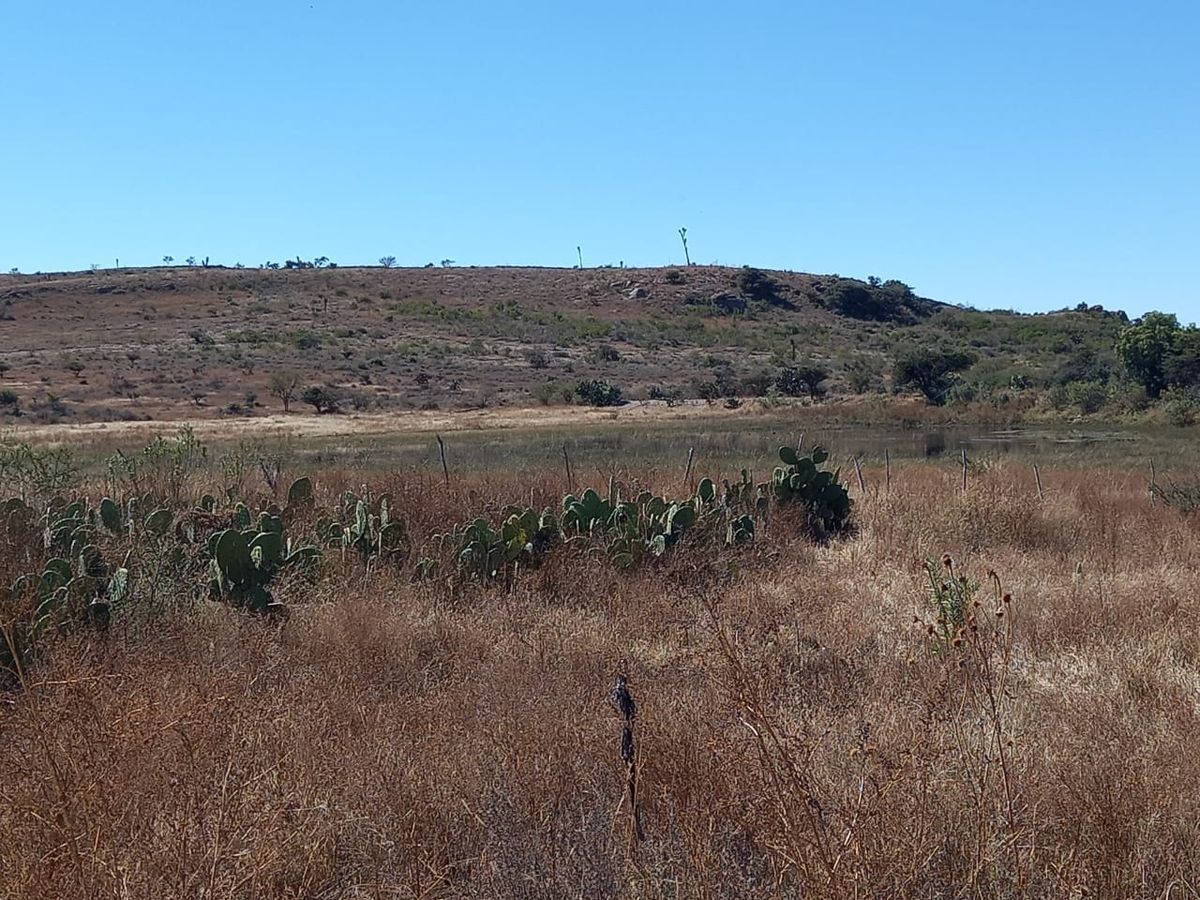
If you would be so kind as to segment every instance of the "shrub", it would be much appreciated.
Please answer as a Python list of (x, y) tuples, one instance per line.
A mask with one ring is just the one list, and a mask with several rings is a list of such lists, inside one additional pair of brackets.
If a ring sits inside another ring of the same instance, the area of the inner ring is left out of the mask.
[(539, 370), (548, 368), (550, 363), (549, 358), (545, 351), (539, 348), (527, 350), (525, 356), (527, 361), (531, 368)]
[(949, 390), (955, 383), (957, 374), (970, 368), (977, 358), (968, 352), (925, 349), (910, 352), (896, 361), (893, 370), (893, 383), (896, 388), (912, 387), (920, 391), (930, 404), (939, 405), (944, 403)]
[(668, 389), (661, 385), (656, 385), (649, 388), (648, 397), (651, 400), (665, 402), (668, 407), (673, 407), (679, 403), (683, 398), (682, 393), (679, 388), (675, 387)]
[(751, 300), (774, 306), (789, 306), (780, 293), (780, 286), (775, 280), (760, 270), (744, 266), (737, 276), (736, 283), (740, 293)]
[(1141, 385), (1127, 379), (1122, 379), (1114, 382), (1110, 382), (1107, 388), (1107, 404), (1117, 411), (1128, 413), (1136, 413), (1141, 412), (1149, 408), (1152, 402), (1144, 389)]
[(828, 377), (828, 371), (819, 366), (810, 365), (797, 367), (788, 367), (781, 370), (776, 377), (776, 387), (780, 394), (788, 396), (800, 396), (807, 395), (816, 401), (824, 391), (821, 385)]
[(333, 413), (338, 411), (339, 399), (335, 390), (329, 387), (311, 386), (300, 395), (302, 402), (312, 405), (318, 414)]
[(946, 403), (953, 405), (964, 405), (969, 404), (979, 399), (980, 393), (978, 384), (967, 382), (959, 382), (951, 387), (946, 395)]
[(873, 321), (892, 321), (912, 318), (912, 313), (922, 310), (921, 303), (908, 285), (894, 279), (884, 282), (874, 279), (869, 283), (853, 279), (840, 278), (824, 288), (822, 298), (824, 305), (835, 312), (851, 318)]
[(1067, 385), (1067, 397), (1070, 404), (1078, 408), (1079, 412), (1085, 414), (1095, 413), (1102, 409), (1108, 397), (1105, 385), (1097, 381), (1079, 381)]
[(1056, 411), (1060, 411), (1066, 408), (1069, 404), (1068, 390), (1066, 385), (1056, 383), (1046, 390), (1044, 397), (1047, 404)]
[(305, 351), (321, 348), (321, 340), (320, 336), (312, 332), (306, 331), (296, 333), (293, 337), (293, 344), (298, 350)]
[(882, 378), (878, 366), (865, 359), (856, 359), (847, 363), (844, 368), (844, 372), (849, 389), (856, 394), (861, 394), (879, 390), (883, 387)]
[(754, 397), (762, 397), (767, 395), (775, 383), (775, 379), (769, 371), (764, 370), (746, 377), (743, 381), (743, 390), (746, 395)]
[(610, 407), (619, 406), (624, 403), (621, 389), (603, 380), (592, 379), (594, 380), (580, 382), (575, 391), (576, 396), (585, 404), (596, 407)]
[(1162, 414), (1169, 424), (1179, 427), (1188, 427), (1194, 425), (1200, 412), (1200, 400), (1194, 392), (1178, 388), (1171, 388), (1163, 393), (1161, 403)]
[(1084, 347), (1075, 350), (1055, 371), (1051, 378), (1053, 384), (1065, 385), (1075, 381), (1107, 381), (1112, 373), (1111, 366), (1097, 357), (1095, 349)]
[[(532, 395), (541, 405), (548, 406), (563, 399), (563, 387), (558, 382), (551, 380), (534, 387), (531, 392)], [(570, 389), (568, 387), (566, 394), (568, 401), (571, 395)]]

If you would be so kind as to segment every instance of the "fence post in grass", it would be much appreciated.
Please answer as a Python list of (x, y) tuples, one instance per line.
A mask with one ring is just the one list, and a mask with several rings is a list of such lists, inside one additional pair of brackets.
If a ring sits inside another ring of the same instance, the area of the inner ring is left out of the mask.
[(687, 488), (690, 482), (690, 474), (692, 469), (694, 457), (694, 447), (689, 447), (687, 461), (684, 476), (684, 487)]
[(968, 459), (966, 450), (964, 447), (961, 452), (962, 480), (962, 492), (966, 492), (968, 488)]
[(857, 455), (853, 457), (853, 461), (857, 477), (860, 493), (861, 494), (865, 495), (866, 491), (864, 477), (861, 469), (859, 457)]
[(445, 484), (448, 488), (450, 483), (445, 446), (442, 438), (439, 433), (436, 437), (438, 443)]
[(645, 839), (640, 819), (640, 812), (637, 799), (637, 762), (634, 738), (634, 724), (636, 716), (636, 704), (629, 690), (627, 677), (623, 659), (622, 665), (610, 695), (610, 702), (622, 717), (623, 721), (620, 744), (620, 756), (627, 766), (627, 778), (625, 795), (622, 799), (628, 798), (630, 813), (630, 850), (636, 851), (639, 843)]
[(890, 496), (890, 484), (891, 480), (890, 463), (890, 457), (888, 449), (885, 446), (884, 451), (885, 473), (885, 490)]
[(1035, 477), (1035, 481), (1039, 500), (1043, 500), (1044, 498), (1043, 484), (1041, 479), (1039, 466), (1035, 463), (1033, 466), (1033, 470)]
[(567, 482), (567, 492), (570, 493), (573, 491), (573, 480), (571, 466), (566, 444), (562, 444), (562, 454), (564, 459)]

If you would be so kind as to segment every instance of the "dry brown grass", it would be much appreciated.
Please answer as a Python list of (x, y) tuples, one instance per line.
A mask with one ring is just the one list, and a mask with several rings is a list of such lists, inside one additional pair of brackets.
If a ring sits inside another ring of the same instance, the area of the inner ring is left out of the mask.
[[(1190, 743), (1200, 724), (1200, 534), (1195, 523), (1147, 500), (1144, 483), (1113, 471), (1046, 472), (1048, 498), (1038, 503), (1024, 473), (999, 465), (976, 477), (965, 497), (944, 470), (914, 465), (895, 474), (892, 494), (861, 497), (857, 536), (819, 549), (771, 533), (748, 555), (679, 554), (658, 568), (622, 575), (600, 561), (558, 558), (511, 591), (450, 591), (383, 575), (364, 583), (350, 571), (312, 587), (292, 585), (293, 616), (274, 626), (214, 606), (158, 620), (153, 628), (61, 644), (0, 707), (0, 897), (165, 897), (1196, 897), (1200, 885), (1200, 764)], [(924, 558), (946, 554), (984, 584), (963, 645), (939, 652), (926, 630)], [(619, 720), (606, 699), (622, 658), (638, 705), (639, 800), (646, 841), (630, 843)], [(1012, 595), (1011, 638), (985, 577), (992, 568)], [(471, 502), (464, 496), (426, 505), (421, 528)], [(480, 481), (479, 489), (527, 492), (537, 479)], [(431, 492), (410, 487), (408, 509)]]

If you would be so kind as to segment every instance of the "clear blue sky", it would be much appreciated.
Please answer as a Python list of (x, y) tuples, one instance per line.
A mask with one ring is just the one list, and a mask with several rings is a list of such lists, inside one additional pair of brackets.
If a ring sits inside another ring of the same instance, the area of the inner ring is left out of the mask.
[(571, 265), (581, 244), (585, 265), (681, 263), (677, 229), (686, 225), (694, 261), (900, 278), (926, 296), (984, 307), (1044, 309), (1085, 301), (1139, 312), (1155, 306), (1200, 319), (1200, 2), (881, 0), (862, 2), (390, 2), (379, 0), (219, 0), (197, 3), (1, 0), (0, 5), (0, 267), (28, 271), (158, 263), (163, 255), (204, 257), (228, 264), (324, 255), (346, 266), (393, 253), (405, 265), (452, 258), (463, 264)]

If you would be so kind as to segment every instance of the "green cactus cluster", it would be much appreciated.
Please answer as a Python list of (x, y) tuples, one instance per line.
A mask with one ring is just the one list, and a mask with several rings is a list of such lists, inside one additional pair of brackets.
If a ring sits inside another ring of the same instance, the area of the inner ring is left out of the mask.
[[(503, 580), (508, 584), (523, 569), (537, 566), (560, 535), (560, 525), (550, 510), (537, 511), (531, 507), (508, 507), (502, 512), (499, 524), (494, 527), (486, 518), (480, 517), (464, 526), (455, 526), (450, 532), (435, 536), (435, 543), (451, 546), (459, 573), (468, 579), (485, 582)], [(417, 577), (433, 577), (438, 569), (435, 559), (423, 558), (418, 564)]]
[[(390, 495), (384, 494), (374, 499), (368, 494), (360, 497), (352, 492), (346, 492), (342, 501), (342, 520), (332, 521), (324, 519), (317, 521), (316, 530), (319, 540), (328, 547), (357, 553), (365, 565), (370, 565), (373, 560), (398, 564), (405, 562), (411, 550), (411, 544), (404, 521), (392, 515)], [(289, 492), (289, 503), (293, 500)]]
[(794, 448), (785, 446), (779, 449), (779, 457), (782, 464), (774, 469), (771, 485), (777, 502), (783, 505), (800, 503), (807, 509), (811, 522), (825, 534), (837, 534), (846, 528), (853, 503), (845, 486), (840, 483), (838, 470), (831, 472), (818, 469), (828, 458), (828, 454), (822, 447), (815, 447), (808, 455), (803, 455)]
[[(9, 535), (23, 534), (27, 567), (41, 569), (13, 587), (36, 598), (38, 628), (80, 621), (106, 622), (113, 603), (128, 593), (129, 569), (106, 561), (103, 548), (121, 545), (130, 552), (205, 566), (209, 595), (234, 605), (262, 612), (278, 609), (270, 586), (284, 569), (316, 565), (324, 549), (357, 556), (368, 570), (378, 563), (406, 564), (413, 548), (404, 520), (396, 516), (390, 495), (346, 491), (331, 514), (312, 516), (317, 507), (313, 480), (301, 476), (288, 487), (286, 505), (255, 512), (227, 491), (221, 500), (207, 494), (180, 516), (148, 494), (121, 501), (105, 497), (92, 509), (85, 500), (51, 501), (41, 516), (19, 499), (0, 502), (0, 523)], [(626, 498), (612, 479), (605, 494), (590, 489), (563, 497), (559, 513), (527, 507), (506, 507), (498, 519), (478, 518), (431, 539), (435, 549), (418, 560), (412, 577), (421, 581), (437, 577), (443, 564), (452, 558), (458, 577), (482, 582), (511, 581), (520, 571), (538, 566), (554, 546), (605, 555), (621, 568), (660, 558), (689, 535), (731, 546), (753, 542), (773, 507), (801, 506), (821, 536), (836, 534), (847, 526), (852, 504), (838, 472), (821, 469), (829, 455), (819, 447), (806, 454), (784, 446), (770, 480), (759, 484), (746, 469), (736, 481), (701, 479), (690, 494), (674, 499), (644, 491)], [(315, 545), (294, 543), (284, 532), (300, 533), (315, 527)]]
[(144, 497), (132, 497), (123, 506), (110, 498), (105, 496), (100, 502), (94, 514), (88, 517), (92, 521), (97, 521), (108, 531), (117, 536), (132, 536), (139, 527), (146, 533), (160, 537), (166, 535), (170, 528), (174, 519), (174, 513), (168, 508), (156, 506), (153, 498), (148, 495)]
[(679, 503), (643, 491), (632, 500), (617, 503), (602, 535), (608, 556), (619, 566), (627, 568), (646, 556), (659, 557), (696, 523), (698, 516), (695, 498)]
[[(746, 469), (735, 482), (701, 479), (693, 495), (676, 501), (644, 491), (629, 499), (622, 499), (615, 482), (611, 481), (606, 496), (592, 489), (563, 497), (560, 518), (528, 508), (508, 508), (497, 526), (482, 517), (436, 538), (437, 542), (454, 546), (458, 574), (474, 580), (511, 579), (519, 569), (534, 567), (557, 538), (566, 546), (604, 553), (617, 565), (626, 569), (642, 561), (662, 557), (689, 532), (702, 532), (731, 547), (752, 541), (773, 500), (779, 504), (802, 503), (827, 534), (842, 530), (849, 512), (849, 498), (834, 474), (816, 468), (829, 457), (820, 447), (804, 458), (789, 448), (780, 449), (784, 464), (769, 483), (757, 484)], [(418, 565), (417, 578), (431, 577), (439, 568), (436, 560), (425, 556)]]
[(23, 575), (9, 589), (14, 597), (32, 592), (37, 600), (34, 618), (34, 638), (51, 627), (63, 630), (81, 622), (103, 628), (108, 624), (112, 607), (124, 599), (128, 591), (129, 571), (126, 565), (115, 566), (105, 561), (101, 552), (94, 544), (81, 547), (78, 556), (50, 558), (40, 575)]
[(118, 565), (108, 562), (97, 540), (95, 521), (99, 515), (82, 500), (51, 503), (41, 518), (19, 498), (0, 502), (0, 514), (9, 538), (24, 531), (35, 539), (40, 526), (42, 550), (50, 557), (33, 572), (18, 577), (14, 583), (0, 592), (21, 605), (29, 601), (28, 613), (10, 622), (0, 643), (0, 669), (14, 674), (33, 657), (42, 639), (47, 633), (69, 631), (81, 626), (90, 626), (103, 629), (109, 625), (112, 607), (124, 600), (128, 593), (130, 577), (127, 560)]
[(287, 569), (313, 566), (320, 560), (321, 553), (317, 547), (309, 545), (294, 546), (292, 541), (285, 537), (282, 518), (269, 512), (261, 512), (256, 524), (251, 524), (249, 511), (242, 503), (234, 511), (234, 527), (214, 533), (209, 540), (210, 570), (209, 594), (213, 599), (224, 600), (234, 606), (261, 613), (278, 612), (282, 606), (274, 600), (270, 585), (277, 575)]

